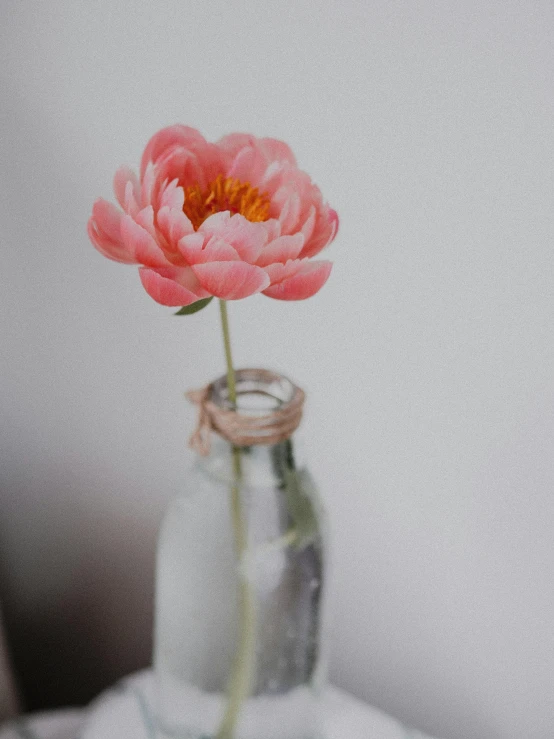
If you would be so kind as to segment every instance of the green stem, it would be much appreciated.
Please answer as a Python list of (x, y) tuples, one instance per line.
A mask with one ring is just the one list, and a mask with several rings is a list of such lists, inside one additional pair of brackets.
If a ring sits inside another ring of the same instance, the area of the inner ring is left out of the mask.
[(232, 357), (229, 325), (227, 307), (226, 301), (220, 299), (219, 301), (221, 321), (224, 344), (225, 355), (227, 370), (227, 375), (229, 399), (232, 404), (236, 407), (237, 400), (235, 375)]
[[(227, 705), (215, 739), (233, 739), (242, 703), (251, 694), (253, 679), (255, 648), (255, 606), (254, 595), (248, 581), (247, 576), (242, 567), (245, 553), (248, 545), (247, 530), (242, 511), (240, 491), (242, 475), (241, 454), (240, 447), (232, 446), (233, 470), (233, 482), (231, 488), (231, 515), (238, 567), (238, 609), (239, 637), (228, 687)], [(226, 302), (219, 300), (227, 370), (227, 379), (229, 400), (236, 407), (237, 399), (235, 375), (232, 359), (229, 326)]]

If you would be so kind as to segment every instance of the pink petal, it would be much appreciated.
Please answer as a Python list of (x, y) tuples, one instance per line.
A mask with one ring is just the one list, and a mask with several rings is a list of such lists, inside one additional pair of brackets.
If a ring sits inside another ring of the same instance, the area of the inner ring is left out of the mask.
[(264, 138), (259, 141), (261, 147), (269, 161), (285, 161), (295, 166), (296, 166), (296, 159), (290, 147), (284, 142), (270, 138)]
[(263, 191), (267, 191), (270, 195), (274, 195), (279, 189), (282, 186), (284, 177), (286, 177), (287, 165), (279, 162), (272, 162), (265, 171), (262, 181), (260, 183), (260, 187)]
[(262, 222), (251, 222), (239, 213), (229, 217), (228, 210), (211, 216), (200, 226), (199, 231), (213, 238), (224, 241), (231, 245), (241, 259), (249, 263), (255, 263), (267, 241), (267, 230)]
[(206, 187), (208, 181), (206, 175), (194, 153), (182, 147), (173, 147), (165, 152), (163, 156), (158, 160), (156, 165), (157, 185), (154, 189), (153, 196), (153, 201), (159, 202), (161, 192), (165, 189), (165, 181), (169, 183), (176, 180), (179, 186), (186, 188), (192, 185), (198, 184), (202, 189)]
[(306, 299), (314, 295), (326, 282), (330, 274), (332, 267), (332, 263), (325, 261), (307, 261), (302, 263), (296, 273), (271, 286), (263, 291), (265, 295), (276, 299), (285, 300), (301, 300)]
[(295, 260), (300, 253), (304, 244), (304, 237), (300, 232), (299, 234), (282, 236), (276, 239), (265, 246), (262, 251), (256, 262), (257, 266), (265, 267), (273, 263), (278, 262), (283, 264), (290, 260)]
[(134, 185), (131, 181), (128, 181), (125, 186), (124, 207), (125, 212), (129, 215), (134, 218), (139, 211), (139, 204), (140, 200), (136, 196)]
[(181, 209), (177, 209), (164, 206), (157, 212), (157, 223), (161, 232), (169, 244), (175, 248), (180, 240), (185, 236), (194, 233), (193, 227), (190, 221)]
[(98, 198), (93, 205), (92, 214), (92, 218), (95, 222), (99, 231), (108, 238), (116, 243), (122, 244), (120, 228), (123, 215), (120, 210), (111, 203), (102, 198)]
[(230, 165), (242, 149), (248, 148), (255, 149), (261, 153), (266, 166), (272, 162), (276, 161), (289, 163), (295, 166), (296, 162), (294, 155), (288, 145), (281, 141), (270, 138), (265, 138), (259, 139), (250, 134), (238, 133), (234, 133), (224, 137), (219, 141), (217, 145), (224, 154), (230, 167)]
[(114, 192), (119, 203), (124, 210), (126, 206), (126, 186), (129, 181), (131, 184), (131, 189), (134, 195), (134, 198), (137, 203), (140, 201), (140, 186), (136, 175), (133, 170), (126, 166), (122, 166), (115, 172), (113, 183)]
[(264, 176), (261, 186), (274, 197), (281, 190), (288, 194), (295, 192), (302, 198), (303, 202), (313, 201), (319, 193), (319, 189), (311, 183), (310, 177), (303, 171), (285, 162), (274, 162), (268, 168)]
[(216, 179), (217, 176), (225, 173), (226, 169), (226, 163), (221, 151), (215, 144), (205, 143), (202, 145), (195, 146), (193, 149), (199, 165), (204, 175), (206, 182), (210, 182)]
[(272, 218), (262, 223), (267, 233), (267, 241), (268, 243), (278, 238), (281, 234), (281, 224), (276, 218)]
[(179, 186), (178, 179), (174, 179), (161, 189), (160, 200), (160, 208), (167, 206), (176, 209), (182, 209), (184, 204), (185, 198), (183, 188)]
[(248, 182), (255, 187), (260, 183), (267, 168), (267, 161), (260, 150), (255, 148), (243, 148), (237, 155), (228, 171), (228, 176), (239, 180), (242, 182)]
[(191, 264), (202, 260), (198, 258), (197, 254), (201, 252), (205, 242), (205, 236), (199, 233), (192, 231), (192, 233), (187, 234), (180, 239), (177, 243), (177, 248), (188, 264)]
[(270, 278), (271, 285), (278, 283), (295, 275), (296, 275), (303, 265), (304, 261), (300, 259), (291, 260), (283, 264), (279, 262), (268, 265), (265, 269)]
[(149, 205), (144, 208), (135, 216), (134, 220), (141, 226), (155, 239), (157, 238), (156, 230), (154, 224), (154, 215), (153, 206)]
[(199, 231), (207, 238), (220, 234), (224, 229), (228, 227), (231, 217), (230, 211), (220, 211), (211, 215), (203, 222), (199, 228)]
[(221, 138), (216, 145), (229, 165), (235, 158), (239, 151), (247, 147), (253, 147), (256, 142), (256, 138), (252, 134), (238, 133), (232, 133)]
[(333, 209), (329, 207), (329, 217), (333, 225), (332, 231), (331, 240), (333, 240), (338, 232), (339, 224), (339, 220), (338, 213)]
[(129, 254), (133, 255), (135, 261), (141, 264), (152, 267), (162, 267), (170, 264), (163, 251), (150, 234), (143, 227), (138, 224), (129, 216), (125, 215), (122, 220), (121, 227), (121, 233), (123, 242)]
[(141, 177), (143, 176), (149, 162), (157, 162), (165, 153), (170, 148), (177, 146), (188, 148), (207, 143), (203, 136), (195, 129), (179, 124), (164, 128), (157, 132), (149, 141), (144, 151), (141, 162)]
[(136, 260), (130, 255), (122, 244), (111, 239), (99, 229), (93, 217), (91, 217), (87, 224), (87, 231), (90, 239), (94, 246), (101, 254), (110, 259), (122, 263), (131, 264), (135, 264)]
[(197, 279), (190, 268), (178, 268), (172, 267), (153, 269), (142, 266), (139, 270), (139, 275), (144, 288), (155, 301), (165, 306), (184, 306), (195, 302), (209, 295), (202, 289)]
[(213, 238), (205, 244), (204, 236), (200, 233), (195, 233), (180, 240), (178, 246), (180, 252), (190, 265), (203, 264), (207, 262), (215, 262), (238, 261), (240, 257), (232, 246), (222, 239)]
[(241, 261), (229, 262), (213, 262), (192, 266), (193, 270), (203, 287), (211, 294), (219, 298), (227, 300), (241, 299), (263, 290), (268, 286), (270, 281), (266, 272), (260, 268)]
[(304, 242), (307, 243), (312, 236), (314, 229), (316, 221), (316, 209), (314, 205), (311, 205), (310, 207), (308, 216), (304, 222), (301, 231), (304, 236)]
[(294, 190), (290, 190), (286, 188), (281, 188), (273, 197), (271, 203), (271, 214), (278, 218), (281, 224), (281, 233), (286, 234), (292, 233), (297, 229), (301, 206), (301, 201), (299, 196)]
[(333, 240), (338, 230), (339, 221), (336, 213), (333, 209), (327, 208), (325, 212), (319, 213), (316, 222), (312, 236), (305, 245), (300, 255), (302, 258), (315, 256)]
[(143, 207), (152, 203), (152, 199), (156, 178), (155, 168), (153, 164), (149, 163), (142, 178), (141, 185), (141, 204)]

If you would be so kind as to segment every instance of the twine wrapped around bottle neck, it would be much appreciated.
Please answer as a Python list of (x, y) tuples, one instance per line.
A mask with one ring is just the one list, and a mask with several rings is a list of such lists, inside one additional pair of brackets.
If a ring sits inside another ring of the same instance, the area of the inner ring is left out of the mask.
[[(208, 455), (211, 447), (211, 435), (214, 431), (234, 446), (271, 445), (289, 438), (299, 426), (302, 416), (305, 394), (301, 389), (282, 376), (267, 370), (253, 369), (245, 369), (236, 371), (237, 389), (238, 398), (245, 393), (264, 395), (280, 404), (272, 411), (255, 415), (236, 410), (227, 402), (228, 407), (215, 401), (216, 391), (221, 385), (222, 379), (200, 389), (187, 392), (186, 397), (200, 408), (197, 425), (189, 441), (189, 446), (202, 456)], [(288, 382), (290, 397), (284, 400), (270, 391), (271, 384)]]

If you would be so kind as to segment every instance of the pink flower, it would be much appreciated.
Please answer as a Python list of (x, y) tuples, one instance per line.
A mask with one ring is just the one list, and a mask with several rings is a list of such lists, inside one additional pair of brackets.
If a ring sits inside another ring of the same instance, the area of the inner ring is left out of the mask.
[(208, 143), (198, 131), (181, 124), (160, 130), (149, 142), (142, 157), (140, 179), (128, 168), (119, 168), (114, 179), (115, 195), (123, 211), (101, 198), (95, 201), (87, 231), (93, 244), (107, 258), (129, 264), (138, 264), (141, 281), (148, 294), (159, 303), (169, 306), (186, 306), (210, 295), (227, 300), (240, 299), (259, 292), (276, 299), (301, 300), (314, 295), (326, 282), (331, 270), (331, 262), (311, 260), (336, 236), (338, 215), (323, 202), (321, 192), (297, 166), (293, 153), (286, 144), (277, 140), (236, 133), (225, 137), (215, 144)]

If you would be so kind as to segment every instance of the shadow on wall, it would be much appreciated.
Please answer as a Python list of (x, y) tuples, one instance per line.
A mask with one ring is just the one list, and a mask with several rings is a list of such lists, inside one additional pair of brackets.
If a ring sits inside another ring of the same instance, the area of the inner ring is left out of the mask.
[[(3, 296), (11, 312), (0, 341), (7, 371), (0, 397), (0, 449), (0, 595), (11, 656), (26, 710), (85, 703), (117, 678), (151, 663), (154, 557), (157, 528), (163, 500), (144, 511), (145, 491), (138, 489), (137, 476), (127, 477), (113, 465), (109, 440), (99, 439), (102, 424), (93, 418), (92, 428), (83, 421), (94, 408), (82, 399), (84, 387), (93, 394), (105, 365), (89, 369), (85, 350), (96, 320), (74, 306), (87, 303), (82, 284), (67, 277), (91, 266), (83, 261), (81, 245), (92, 255), (84, 228), (94, 196), (86, 191), (86, 177), (90, 175), (93, 144), (72, 127), (58, 124), (64, 114), (25, 96), (14, 83), (4, 94), (6, 118), (4, 141), (10, 141), (6, 167), (0, 173), (0, 183), (7, 182), (5, 205), (10, 216), (2, 225), (8, 245), (6, 271), (10, 276)], [(40, 244), (30, 260), (20, 245)], [(39, 181), (48, 196), (36, 195)], [(88, 280), (91, 298), (96, 288), (92, 279)]]
[[(24, 509), (29, 501), (52, 501), (52, 506), (41, 504), (38, 511), (4, 517), (0, 529), (0, 590), (12, 659), (25, 710), (87, 703), (105, 687), (124, 675), (148, 665), (151, 660), (152, 612), (156, 527), (145, 523), (136, 512), (116, 510), (106, 502), (102, 508), (96, 498), (96, 510), (83, 509), (82, 501), (91, 495), (91, 481), (72, 479), (73, 503), (64, 495), (60, 506), (60, 491), (68, 488), (67, 470), (57, 475), (44, 470), (39, 491), (31, 489), (25, 477), (5, 469), (0, 482), (0, 498), (13, 513), (15, 500), (22, 500)], [(119, 490), (123, 481), (95, 479), (98, 489)]]

